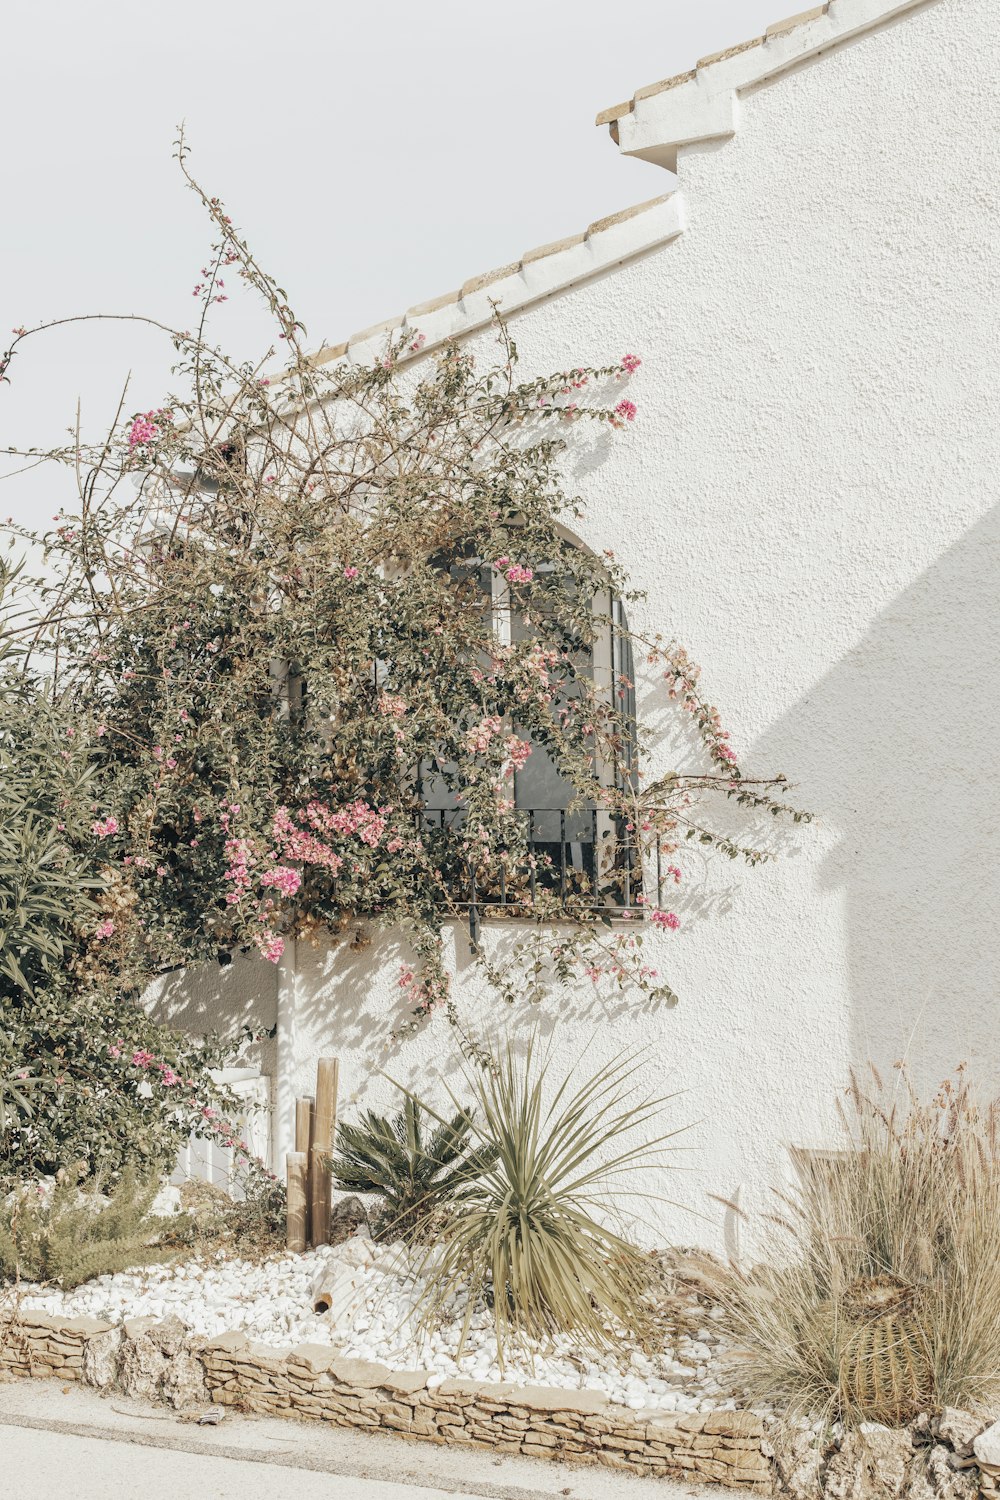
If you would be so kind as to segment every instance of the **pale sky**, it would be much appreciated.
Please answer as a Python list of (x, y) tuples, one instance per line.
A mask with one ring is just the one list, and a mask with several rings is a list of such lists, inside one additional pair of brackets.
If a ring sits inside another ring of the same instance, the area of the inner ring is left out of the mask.
[[(476, 0), (291, 1), (266, 7), (257, 0), (177, 0), (160, 8), (110, 0), (5, 5), (0, 34), (5, 61), (0, 252), (0, 348), (11, 327), (81, 312), (142, 312), (187, 328), (197, 307), (191, 295), (210, 240), (207, 223), (171, 157), (176, 125), (184, 120), (195, 172), (247, 234), (259, 258), (278, 277), (317, 348), (452, 289), (476, 273), (515, 259), (527, 248), (582, 231), (592, 220), (668, 190), (673, 179), (660, 168), (622, 157), (593, 115), (644, 85), (690, 67), (701, 56), (754, 35), (797, 6), (781, 0), (635, 0), (617, 6), (592, 0), (511, 0), (489, 8)], [(0, 392), (0, 447), (58, 444), (81, 402), (85, 436), (103, 435), (129, 371), (128, 411), (161, 404), (172, 350), (137, 327), (89, 324), (28, 341)], [(0, 515), (45, 521), (64, 496), (34, 474), (0, 484)], [(214, 334), (231, 352), (252, 356), (271, 335), (237, 296), (219, 311)]]

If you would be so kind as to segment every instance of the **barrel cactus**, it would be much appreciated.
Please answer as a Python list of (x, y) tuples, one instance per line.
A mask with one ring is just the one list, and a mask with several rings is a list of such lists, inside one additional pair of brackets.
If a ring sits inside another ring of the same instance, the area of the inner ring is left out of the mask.
[(840, 1384), (842, 1409), (857, 1411), (864, 1419), (890, 1426), (904, 1425), (932, 1401), (933, 1373), (926, 1339), (919, 1317), (919, 1290), (890, 1275), (857, 1278), (846, 1287), (841, 1298)]

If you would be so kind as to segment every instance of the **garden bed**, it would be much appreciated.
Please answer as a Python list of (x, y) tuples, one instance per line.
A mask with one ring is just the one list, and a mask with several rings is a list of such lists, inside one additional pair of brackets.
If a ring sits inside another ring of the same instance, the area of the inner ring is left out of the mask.
[[(721, 1350), (715, 1311), (689, 1290), (666, 1288), (659, 1349), (654, 1352), (625, 1344), (615, 1353), (581, 1349), (570, 1335), (557, 1336), (546, 1345), (499, 1358), (491, 1313), (481, 1305), (472, 1312), (465, 1350), (459, 1351), (465, 1306), (456, 1300), (446, 1318), (424, 1337), (418, 1323), (424, 1290), (419, 1267), (424, 1252), (409, 1253), (403, 1244), (381, 1245), (357, 1236), (341, 1244), (255, 1262), (220, 1255), (208, 1260), (198, 1258), (100, 1277), (69, 1292), (23, 1287), (21, 1308), (57, 1316), (89, 1316), (115, 1323), (134, 1316), (175, 1317), (193, 1334), (206, 1339), (238, 1331), (273, 1348), (285, 1350), (304, 1342), (328, 1348), (342, 1358), (375, 1361), (391, 1369), (424, 1372), (431, 1388), (452, 1379), (537, 1385), (589, 1392), (635, 1411), (662, 1411), (684, 1416), (734, 1408), (718, 1365)], [(328, 1310), (316, 1313), (317, 1287), (325, 1291)]]

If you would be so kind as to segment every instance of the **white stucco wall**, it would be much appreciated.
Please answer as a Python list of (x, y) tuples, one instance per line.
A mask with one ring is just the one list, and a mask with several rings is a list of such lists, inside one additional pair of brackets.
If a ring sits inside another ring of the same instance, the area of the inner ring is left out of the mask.
[[(688, 1126), (678, 1171), (648, 1185), (676, 1204), (644, 1208), (657, 1236), (721, 1246), (726, 1215), (710, 1193), (759, 1205), (768, 1184), (789, 1174), (786, 1145), (828, 1142), (834, 1096), (852, 1060), (910, 1058), (921, 1081), (935, 1081), (965, 1057), (988, 1086), (1000, 1084), (996, 1012), (1000, 841), (993, 763), (1000, 737), (996, 392), (1000, 375), (1000, 315), (994, 266), (1000, 234), (1000, 37), (993, 0), (936, 0), (742, 97), (733, 139), (681, 149), (679, 165), (687, 228), (671, 243), (518, 314), (514, 331), (528, 372), (639, 353), (644, 365), (628, 391), (640, 408), (635, 427), (609, 441), (586, 436), (569, 467), (589, 509), (581, 536), (593, 548), (613, 547), (649, 600), (632, 622), (679, 636), (693, 653), (747, 767), (786, 772), (819, 822), (785, 837), (783, 859), (755, 872), (718, 860), (687, 859), (682, 931), (661, 940), (657, 960), (681, 998), (662, 1013), (583, 993), (546, 1008), (539, 1023), (565, 1061), (589, 1045), (591, 1059), (641, 1046), (649, 1087), (682, 1089), (669, 1118)], [(388, 1036), (401, 1017), (395, 944), (385, 936), (365, 951), (297, 949), (299, 1003), (281, 1038), (292, 1090), (307, 1091), (318, 1052), (341, 1056), (345, 1104), (390, 1099), (379, 1069), (427, 1089), (456, 1053), (443, 1017), (398, 1046)], [(536, 1014), (491, 1016), (468, 983), (459, 939), (459, 1003), (477, 1024), (530, 1025)], [(647, 685), (640, 711), (663, 728), (662, 767), (670, 765), (669, 709)], [(650, 193), (670, 187), (651, 165)]]

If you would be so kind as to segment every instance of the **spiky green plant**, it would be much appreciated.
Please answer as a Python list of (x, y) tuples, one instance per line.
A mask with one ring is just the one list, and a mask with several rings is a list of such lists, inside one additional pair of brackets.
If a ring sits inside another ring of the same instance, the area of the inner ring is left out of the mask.
[(475, 1147), (472, 1142), (473, 1120), (470, 1110), (459, 1108), (451, 1120), (438, 1120), (428, 1135), (422, 1109), (415, 1099), (406, 1095), (402, 1110), (390, 1120), (371, 1111), (363, 1112), (358, 1123), (338, 1126), (338, 1149), (331, 1166), (334, 1181), (343, 1190), (379, 1195), (383, 1203), (372, 1228), (376, 1240), (413, 1239), (469, 1182), (489, 1166), (494, 1153), (489, 1146)]
[(106, 1196), (97, 1178), (82, 1186), (77, 1172), (60, 1172), (47, 1198), (28, 1188), (11, 1193), (0, 1210), (0, 1278), (55, 1282), (67, 1290), (95, 1277), (170, 1258), (173, 1252), (157, 1243), (168, 1222), (148, 1213), (159, 1186), (156, 1176), (143, 1178), (129, 1168)]
[(553, 1082), (551, 1053), (540, 1055), (533, 1040), (521, 1056), (509, 1040), (482, 1071), (466, 1071), (465, 1082), (475, 1101), (474, 1137), (494, 1154), (492, 1162), (458, 1198), (421, 1270), (429, 1285), (424, 1324), (428, 1327), (456, 1295), (466, 1299), (464, 1342), (477, 1300), (491, 1301), (501, 1359), (506, 1348), (567, 1331), (593, 1347), (615, 1344), (625, 1329), (641, 1331), (649, 1279), (649, 1258), (614, 1226), (618, 1196), (631, 1175), (647, 1176), (664, 1165), (664, 1147), (675, 1131), (652, 1136), (666, 1100), (641, 1095), (636, 1080), (638, 1060), (627, 1055), (580, 1079), (575, 1066), (559, 1084)]
[(873, 1088), (867, 1093), (853, 1080), (847, 1105), (841, 1109), (845, 1151), (822, 1162), (807, 1163), (798, 1190), (781, 1196), (781, 1210), (772, 1216), (766, 1260), (745, 1273), (735, 1268), (722, 1296), (737, 1353), (736, 1379), (755, 1397), (780, 1402), (792, 1412), (836, 1416), (853, 1426), (870, 1419), (896, 1425), (922, 1409), (957, 1406), (991, 1413), (1000, 1399), (1000, 1279), (995, 1268), (1000, 1231), (1000, 1102), (979, 1108), (962, 1076), (945, 1083), (931, 1102), (922, 1103), (903, 1071), (891, 1089), (873, 1072)]

